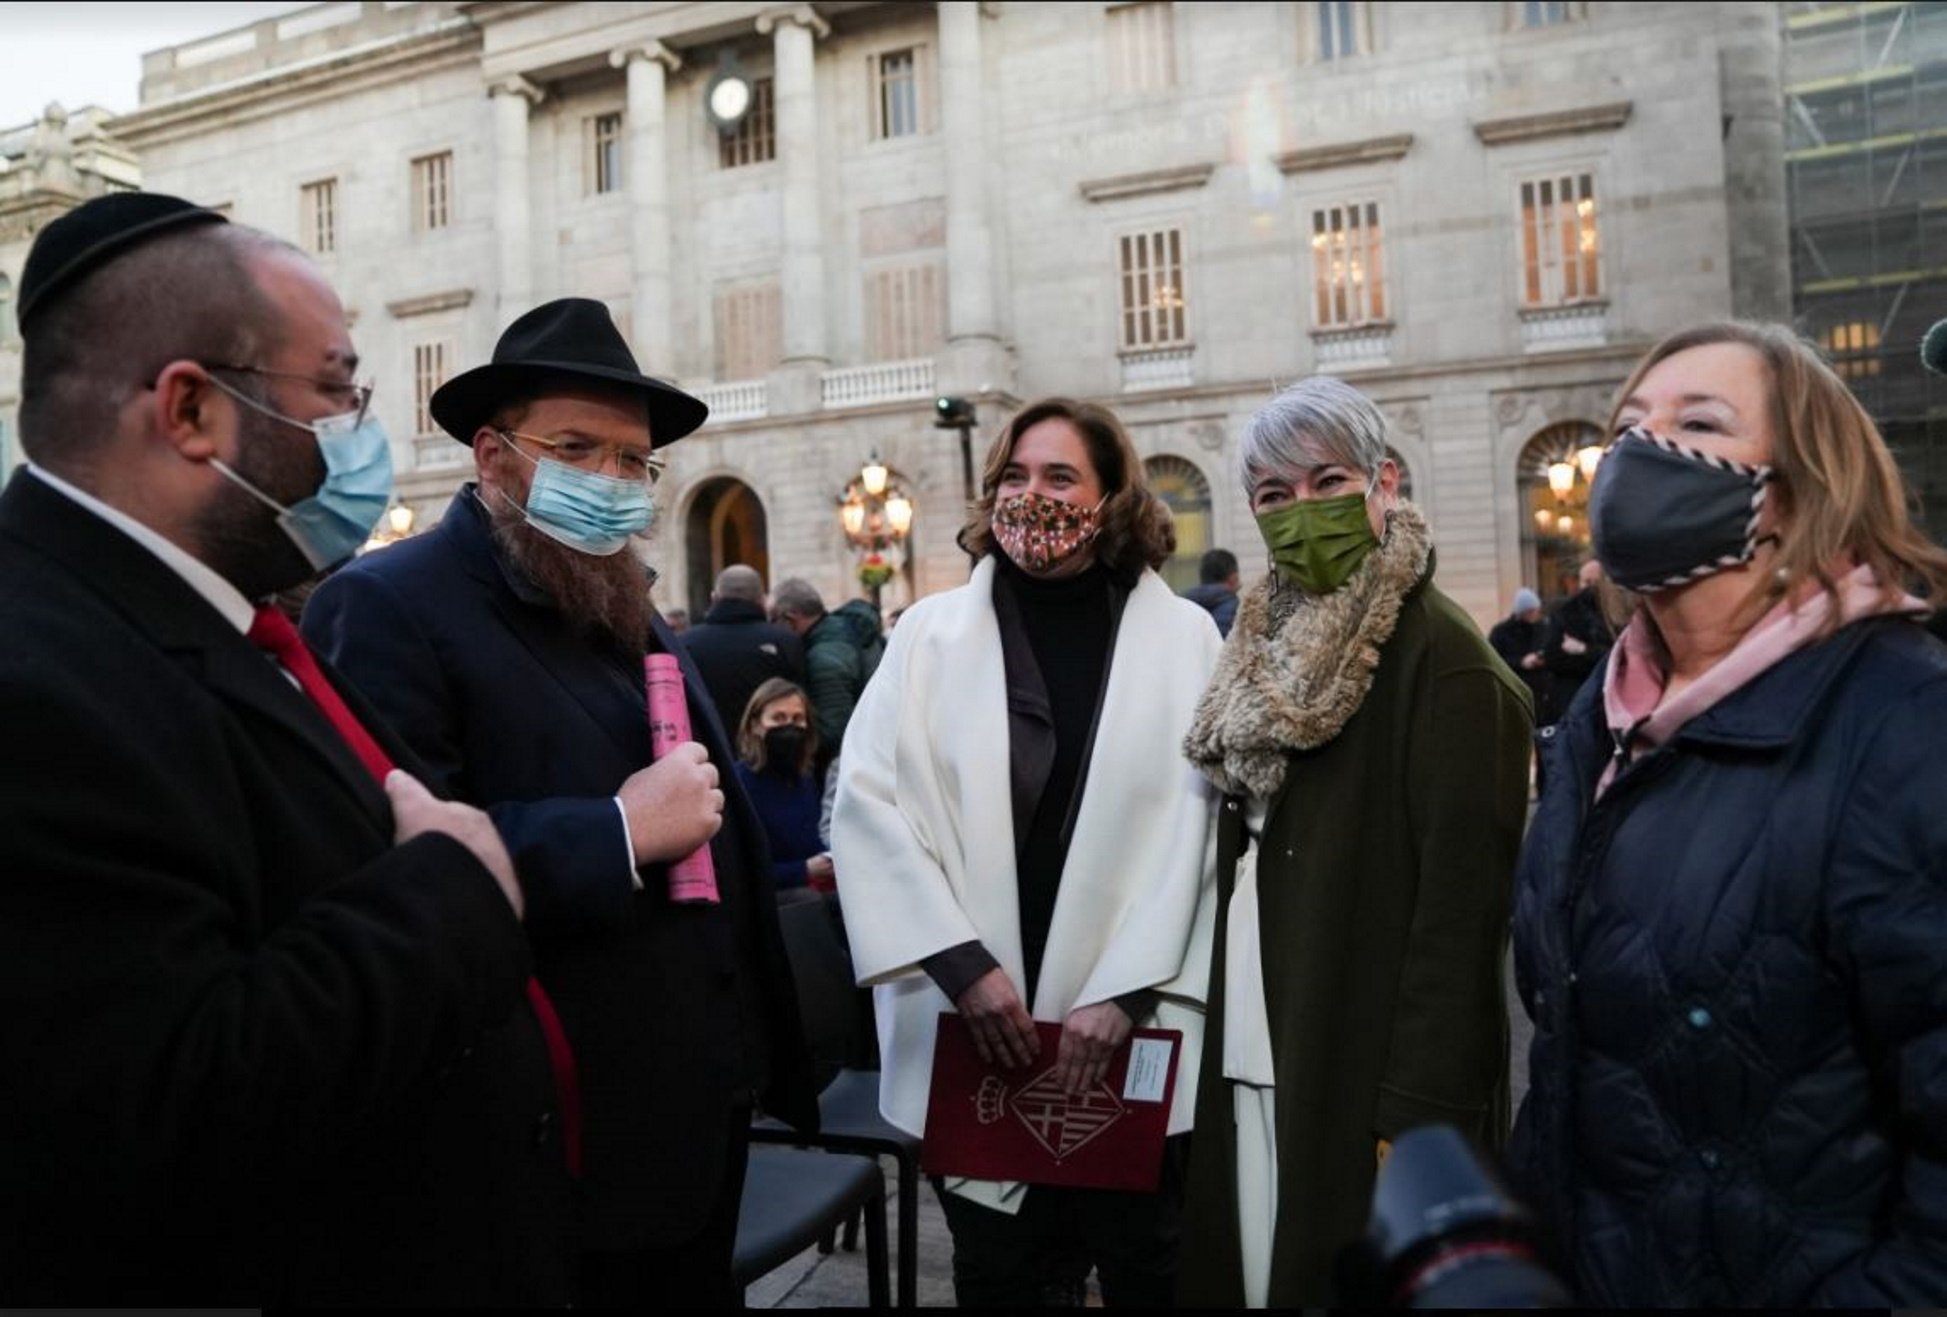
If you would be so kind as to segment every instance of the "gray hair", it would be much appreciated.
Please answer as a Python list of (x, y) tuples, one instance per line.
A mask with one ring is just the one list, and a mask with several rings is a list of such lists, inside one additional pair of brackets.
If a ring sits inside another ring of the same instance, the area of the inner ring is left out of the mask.
[(808, 582), (800, 578), (792, 578), (779, 583), (773, 594), (773, 607), (778, 614), (814, 619), (825, 615), (826, 609), (819, 592)]
[(1388, 458), (1385, 419), (1374, 403), (1361, 392), (1335, 377), (1317, 375), (1284, 389), (1252, 417), (1239, 452), (1238, 471), (1247, 495), (1266, 479), (1288, 479), (1308, 469), (1326, 465), (1341, 465), (1371, 477)]
[(713, 598), (720, 600), (738, 600), (762, 606), (764, 594), (763, 578), (753, 567), (743, 564), (734, 564), (723, 569), (716, 579), (713, 589)]

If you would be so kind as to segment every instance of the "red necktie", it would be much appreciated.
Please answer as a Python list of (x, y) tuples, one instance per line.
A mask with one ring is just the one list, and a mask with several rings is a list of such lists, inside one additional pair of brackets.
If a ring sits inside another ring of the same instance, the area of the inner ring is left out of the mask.
[[(278, 661), (381, 785), (395, 764), (359, 722), (323, 674), (293, 623), (273, 604), (258, 608), (247, 637)], [(561, 1107), (566, 1160), (571, 1175), (581, 1175), (580, 1110), (577, 1067), (572, 1051), (551, 1001), (536, 978), (528, 979), (527, 996), (544, 1037)]]

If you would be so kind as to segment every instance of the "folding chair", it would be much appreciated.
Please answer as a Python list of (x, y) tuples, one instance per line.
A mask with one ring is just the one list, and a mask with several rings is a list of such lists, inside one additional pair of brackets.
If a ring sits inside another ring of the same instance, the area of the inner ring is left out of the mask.
[(810, 1247), (858, 1213), (864, 1214), (867, 1240), (868, 1306), (879, 1310), (889, 1306), (884, 1176), (877, 1159), (769, 1146), (753, 1146), (750, 1152), (733, 1256), (733, 1275), (738, 1286), (747, 1286)]
[(820, 1094), (820, 1132), (807, 1137), (774, 1120), (755, 1121), (750, 1134), (754, 1144), (781, 1144), (825, 1149), (834, 1153), (894, 1157), (898, 1176), (897, 1233), (897, 1305), (906, 1308), (917, 1306), (917, 1243), (921, 1140), (886, 1122), (878, 1111), (879, 1072), (846, 1064), (870, 1055), (869, 1010), (861, 1008), (835, 899), (781, 905), (779, 916), (813, 1061), (829, 1077)]

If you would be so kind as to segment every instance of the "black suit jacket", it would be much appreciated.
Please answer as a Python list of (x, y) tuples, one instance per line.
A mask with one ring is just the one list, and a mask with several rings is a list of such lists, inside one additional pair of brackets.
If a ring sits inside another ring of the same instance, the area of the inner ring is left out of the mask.
[(576, 633), (542, 593), (505, 567), (493, 547), (485, 514), (468, 485), (432, 531), (359, 559), (323, 584), (308, 601), (302, 629), (374, 702), (428, 765), (438, 786), (489, 809), (513, 853), (529, 900), (528, 926), (539, 968), (577, 1054), (585, 1113), (583, 1246), (605, 1250), (680, 1243), (704, 1224), (722, 1174), (730, 1112), (759, 1086), (765, 1108), (801, 1126), (815, 1127), (816, 1104), (777, 918), (762, 829), (737, 783), (728, 746), (700, 677), (658, 618), (656, 644), (682, 659), (693, 728), (719, 770), (727, 800), (725, 825), (711, 847), (724, 902), (716, 907), (673, 905), (663, 865), (644, 867), (636, 891), (615, 791), (652, 758), (640, 662)]
[[(7, 1303), (232, 1306), (287, 1303), (507, 1304), (559, 1302), (565, 1295), (566, 1178), (558, 1142), (546, 1138), (555, 1098), (543, 1044), (523, 997), (530, 966), (521, 928), (489, 874), (459, 842), (433, 833), (396, 847), (386, 796), (308, 699), (201, 596), (143, 546), (23, 470), (0, 497), (0, 722), (6, 750), (0, 799), (0, 1294)], [(352, 708), (404, 767), (407, 753), (348, 690)]]

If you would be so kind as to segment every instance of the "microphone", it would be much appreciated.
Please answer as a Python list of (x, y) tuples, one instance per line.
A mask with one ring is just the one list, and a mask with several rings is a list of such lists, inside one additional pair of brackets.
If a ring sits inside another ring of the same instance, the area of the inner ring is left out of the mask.
[(1923, 337), (1920, 354), (1922, 363), (1928, 370), (1947, 376), (1947, 318), (1934, 324)]

